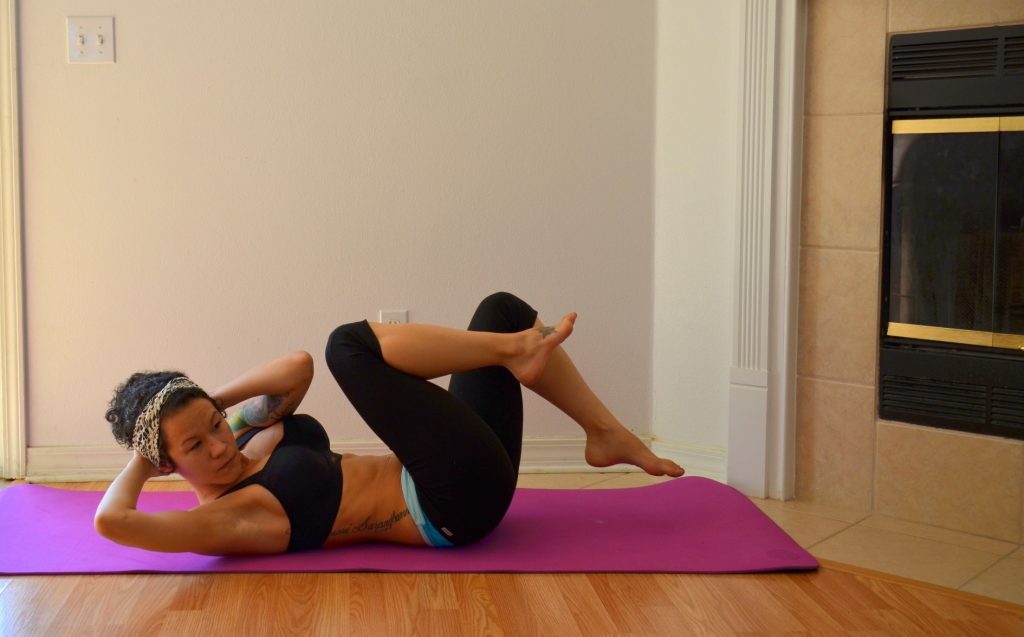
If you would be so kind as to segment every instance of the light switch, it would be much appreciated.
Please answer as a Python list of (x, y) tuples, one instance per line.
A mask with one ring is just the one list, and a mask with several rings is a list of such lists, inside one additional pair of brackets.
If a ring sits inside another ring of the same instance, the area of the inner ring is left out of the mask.
[(68, 35), (68, 63), (115, 63), (114, 17), (67, 17)]

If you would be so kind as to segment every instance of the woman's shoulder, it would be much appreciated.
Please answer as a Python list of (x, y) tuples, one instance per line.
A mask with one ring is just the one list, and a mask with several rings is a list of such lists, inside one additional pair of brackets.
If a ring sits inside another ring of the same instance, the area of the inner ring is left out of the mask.
[(284, 424), (279, 422), (264, 428), (247, 430), (236, 437), (236, 442), (241, 450), (252, 459), (257, 459), (269, 456), (278, 445), (284, 440)]

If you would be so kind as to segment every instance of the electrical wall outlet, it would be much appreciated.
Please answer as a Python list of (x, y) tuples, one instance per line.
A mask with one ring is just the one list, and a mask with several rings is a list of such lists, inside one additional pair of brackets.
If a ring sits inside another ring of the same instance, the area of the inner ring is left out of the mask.
[(379, 310), (379, 322), (386, 324), (401, 324), (408, 323), (408, 310)]
[(114, 17), (67, 17), (68, 51), (68, 63), (115, 63)]

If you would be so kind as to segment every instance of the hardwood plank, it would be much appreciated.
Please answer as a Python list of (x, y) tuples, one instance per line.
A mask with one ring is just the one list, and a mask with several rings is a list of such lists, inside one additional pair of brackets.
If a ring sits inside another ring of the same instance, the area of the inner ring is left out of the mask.
[(434, 573), (424, 577), (412, 576), (412, 582), (416, 587), (419, 594), (419, 602), (422, 608), (430, 610), (457, 610), (459, 606), (459, 601), (455, 594), (452, 575), (444, 573)]
[(180, 637), (184, 635), (197, 635), (208, 634), (204, 625), (205, 612), (201, 610), (169, 610), (163, 617), (157, 637)]
[(170, 602), (168, 612), (203, 610), (209, 603), (209, 599), (216, 576), (212, 575), (165, 575), (169, 580), (177, 585), (176, 591)]
[(498, 613), (486, 576), (482, 574), (460, 574), (452, 578), (456, 599), (460, 600), (462, 627), (460, 634), (477, 635), (489, 637), (497, 637), (505, 634), (498, 620)]
[(842, 634), (849, 631), (871, 630), (872, 626), (858, 619), (855, 611), (840, 613), (837, 617), (831, 604), (840, 602), (839, 596), (826, 596), (823, 601), (819, 595), (821, 590), (816, 584), (816, 574), (803, 578), (790, 577), (785, 575), (772, 574), (761, 577), (760, 583), (773, 603), (783, 609), (807, 631), (813, 634)]
[(891, 608), (888, 604), (853, 578), (845, 577), (834, 577), (832, 571), (822, 570), (803, 577), (781, 575), (773, 581), (772, 592), (778, 602), (787, 606), (792, 614), (810, 630), (869, 631), (884, 629), (885, 623), (876, 619), (877, 612)]
[(35, 577), (15, 578), (0, 594), (0, 635), (26, 635), (43, 634), (50, 630), (54, 617), (70, 599), (72, 604), (79, 601), (75, 598), (71, 598), (71, 594), (82, 578), (77, 576), (65, 577)]
[(584, 635), (596, 635), (611, 634), (617, 631), (615, 623), (611, 618), (586, 574), (557, 574), (556, 578), (562, 597), (573, 616), (580, 633)]
[[(350, 574), (351, 582), (352, 602), (359, 601), (358, 612), (353, 612), (350, 619), (354, 629), (370, 634), (399, 634), (395, 629), (409, 615), (414, 615), (418, 610), (415, 604), (403, 604), (389, 608), (385, 601), (388, 578), (373, 574)], [(401, 616), (398, 622), (389, 621), (392, 614)], [(352, 611), (357, 611), (354, 603), (350, 607)]]
[[(416, 589), (416, 583), (419, 579), (415, 573), (392, 573), (386, 577), (382, 577), (378, 573), (367, 577), (377, 577), (383, 584), (383, 595), (381, 599), (381, 612), (385, 614), (385, 626), (386, 634), (393, 635), (408, 635), (414, 633), (418, 623), (424, 620), (426, 614), (426, 610), (421, 603), (421, 595)], [(405, 612), (394, 613), (394, 609), (406, 609)]]
[[(766, 622), (762, 619), (765, 612), (775, 617), (779, 617), (779, 612), (771, 608), (762, 594), (753, 588), (749, 576), (737, 575), (695, 575), (687, 576), (665, 575), (659, 581), (693, 629), (705, 630), (711, 634), (747, 634), (765, 631)], [(787, 616), (784, 623), (788, 630), (798, 630), (801, 626), (792, 618)]]
[(493, 592), (499, 620), (506, 631), (513, 635), (556, 635), (561, 636), (581, 634), (570, 609), (559, 591), (554, 577), (550, 574), (487, 574), (487, 582)]
[(799, 618), (783, 606), (778, 604), (776, 599), (766, 587), (765, 578), (771, 579), (772, 575), (747, 574), (728, 576), (719, 583), (714, 575), (702, 576), (709, 590), (713, 590), (716, 598), (739, 602), (732, 605), (730, 613), (742, 618), (742, 625), (754, 625), (759, 632), (770, 630), (785, 632), (802, 632), (805, 628)]
[[(231, 586), (215, 586), (212, 598), (228, 606), (216, 614), (226, 620), (224, 624), (210, 627), (216, 632), (226, 631), (230, 634), (242, 634), (246, 635), (267, 634), (267, 626), (285, 626), (291, 634), (313, 634), (314, 627), (326, 625), (333, 627), (334, 621), (329, 610), (337, 601), (323, 595), (314, 597), (320, 574), (300, 573), (259, 574), (230, 577)], [(318, 603), (312, 605), (314, 598)]]
[(108, 629), (130, 627), (139, 629), (139, 635), (159, 631), (150, 629), (159, 623), (159, 619), (169, 604), (175, 589), (174, 582), (164, 577), (154, 578), (138, 575), (115, 575), (100, 581), (87, 577), (75, 577), (76, 583), (67, 600), (52, 619), (51, 625), (59, 631), (80, 625)]
[(589, 574), (588, 578), (597, 595), (619, 632), (638, 631), (644, 634), (654, 634), (654, 628), (642, 610), (649, 607), (674, 608), (672, 601), (651, 576), (636, 574), (599, 574)]
[(432, 609), (426, 608), (421, 610), (413, 625), (412, 631), (406, 634), (427, 637), (435, 637), (439, 635), (452, 635), (461, 634), (462, 624), (458, 610), (450, 609)]
[[(695, 576), (683, 579), (671, 574), (655, 574), (653, 579), (662, 589), (684, 617), (687, 630), (695, 634), (731, 634), (735, 632), (718, 613), (721, 604), (700, 578)], [(739, 627), (741, 632), (749, 632), (754, 630), (754, 626), (749, 624)]]

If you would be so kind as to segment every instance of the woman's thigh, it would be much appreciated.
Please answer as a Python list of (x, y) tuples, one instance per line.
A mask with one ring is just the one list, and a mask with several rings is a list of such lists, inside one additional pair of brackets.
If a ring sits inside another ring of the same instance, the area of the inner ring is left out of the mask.
[(367, 424), (396, 455), (409, 472), (416, 484), (421, 506), (435, 525), (444, 526), (455, 533), (454, 542), (473, 541), (491, 529), (504, 514), (514, 492), (516, 473), (507, 452), (491, 427), (468, 405), (435, 384), (397, 370), (384, 361), (378, 342), (367, 322), (339, 326), (329, 337), (326, 353), (328, 366), (342, 390)]

